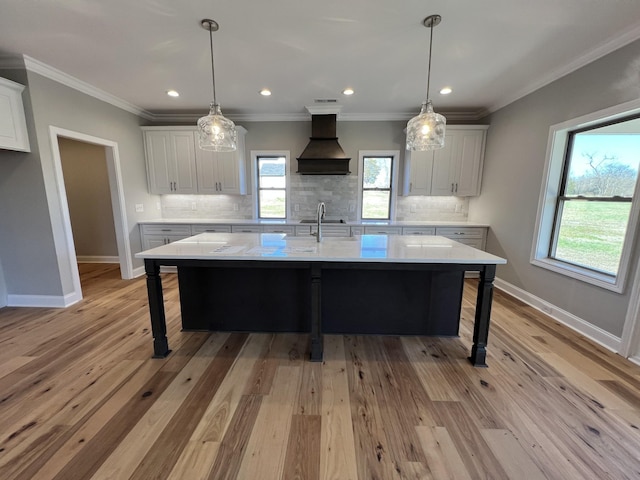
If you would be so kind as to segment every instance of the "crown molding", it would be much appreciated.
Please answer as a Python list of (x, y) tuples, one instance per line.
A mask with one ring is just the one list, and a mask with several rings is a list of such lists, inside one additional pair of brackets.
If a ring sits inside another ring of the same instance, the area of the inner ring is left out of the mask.
[(569, 74), (627, 45), (636, 40), (640, 39), (640, 21), (638, 23), (614, 37), (607, 40), (588, 52), (560, 68), (553, 71), (546, 75), (538, 81), (533, 82), (513, 95), (503, 99), (488, 108), (487, 114), (492, 113), (536, 91)]
[(130, 103), (76, 78), (44, 63), (28, 56), (24, 54), (24, 66), (27, 70), (45, 77), (112, 105), (116, 107), (149, 120), (153, 120), (153, 114)]
[[(311, 121), (311, 115), (307, 113), (277, 114), (237, 114), (225, 113), (226, 117), (235, 122), (286, 122)], [(342, 113), (338, 115), (338, 120), (343, 121), (401, 121), (406, 122), (417, 113)], [(171, 122), (186, 123), (190, 122), (194, 123), (205, 114), (187, 113), (180, 114), (172, 113), (149, 113), (151, 122), (166, 123)], [(439, 112), (446, 117), (448, 122), (467, 122), (480, 120), (489, 113), (484, 109), (476, 109), (477, 110), (447, 112)]]
[[(26, 55), (20, 56), (0, 56), (0, 67), (18, 69), (22, 68), (50, 79), (126, 111), (141, 117), (153, 123), (194, 123), (206, 113), (156, 113), (150, 112), (104, 91), (44, 63)], [(342, 106), (338, 105), (306, 106), (307, 113), (280, 113), (236, 114), (226, 113), (226, 117), (235, 122), (288, 122), (311, 121), (311, 114), (328, 114), (337, 113), (339, 121), (407, 121), (414, 116), (416, 112), (402, 113), (340, 113)], [(478, 109), (465, 111), (439, 112), (446, 117), (448, 122), (467, 122), (476, 121), (490, 113), (484, 109)]]

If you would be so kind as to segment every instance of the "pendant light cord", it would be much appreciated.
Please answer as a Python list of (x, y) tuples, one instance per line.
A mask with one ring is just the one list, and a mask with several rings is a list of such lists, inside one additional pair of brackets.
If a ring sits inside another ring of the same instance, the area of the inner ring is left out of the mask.
[(214, 105), (217, 105), (216, 97), (215, 78), (215, 74), (213, 54), (212, 25), (210, 21), (209, 23), (210, 45), (211, 62), (212, 76), (213, 101)]
[(429, 102), (430, 81), (431, 61), (432, 54), (433, 32), (433, 20), (432, 22), (429, 28), (430, 28), (429, 54), (428, 61), (428, 66), (427, 87), (426, 94), (427, 98), (427, 102)]

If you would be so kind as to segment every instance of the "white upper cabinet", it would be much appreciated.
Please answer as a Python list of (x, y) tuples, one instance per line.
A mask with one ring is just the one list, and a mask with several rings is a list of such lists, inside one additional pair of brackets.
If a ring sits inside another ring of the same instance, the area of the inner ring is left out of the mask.
[(197, 182), (195, 156), (195, 138), (194, 131), (182, 130), (178, 131), (160, 130), (144, 130), (148, 180), (150, 193), (159, 194), (197, 194)]
[(432, 151), (422, 152), (416, 152), (406, 151), (405, 156), (405, 182), (404, 195), (458, 196), (474, 196), (479, 195), (486, 133), (487, 126), (448, 126), (446, 135), (444, 148)]
[(30, 147), (22, 98), (22, 93), (24, 86), (4, 78), (0, 78), (0, 148), (3, 149), (30, 152)]
[(203, 194), (246, 194), (245, 165), (245, 138), (246, 130), (242, 127), (236, 126), (238, 137), (237, 151), (231, 152), (218, 152), (203, 150), (196, 147), (196, 158), (198, 193)]
[(143, 127), (148, 180), (150, 193), (159, 194), (246, 194), (244, 152), (245, 148), (244, 137), (247, 130), (238, 126), (238, 149), (234, 152), (216, 152), (201, 150), (197, 145), (196, 127)]

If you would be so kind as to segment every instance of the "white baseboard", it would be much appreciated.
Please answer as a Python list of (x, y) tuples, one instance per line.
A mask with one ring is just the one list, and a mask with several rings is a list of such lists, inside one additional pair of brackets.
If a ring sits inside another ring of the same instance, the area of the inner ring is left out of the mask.
[(38, 295), (15, 295), (9, 294), (7, 297), (7, 306), (16, 307), (35, 307), (58, 308), (65, 308), (80, 301), (83, 298), (79, 292), (74, 292), (64, 296)]
[(133, 270), (133, 278), (136, 278), (145, 275), (145, 271), (144, 267), (138, 267), (134, 269)]
[(628, 357), (628, 361), (629, 360), (634, 363), (640, 366), (640, 356), (634, 356), (632, 357)]
[(549, 316), (555, 320), (581, 334), (615, 353), (619, 353), (621, 348), (622, 343), (621, 338), (617, 337), (594, 325), (530, 293), (503, 280), (496, 278), (494, 283), (496, 288), (500, 289), (536, 309)]
[(77, 263), (101, 263), (118, 264), (120, 261), (118, 256), (77, 256)]

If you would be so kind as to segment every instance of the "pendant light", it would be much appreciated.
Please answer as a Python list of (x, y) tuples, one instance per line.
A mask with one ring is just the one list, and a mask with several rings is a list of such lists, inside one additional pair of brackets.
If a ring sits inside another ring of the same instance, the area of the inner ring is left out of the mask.
[(431, 61), (431, 56), (433, 36), (433, 28), (441, 22), (441, 15), (430, 15), (423, 20), (423, 25), (430, 29), (429, 55), (427, 80), (426, 101), (422, 103), (420, 114), (411, 119), (407, 125), (407, 134), (406, 149), (414, 151), (422, 151), (439, 149), (444, 147), (446, 120), (444, 116), (434, 112), (429, 96)]
[(208, 115), (199, 119), (197, 123), (198, 127), (198, 131), (199, 147), (204, 150), (209, 150), (221, 152), (228, 152), (237, 150), (237, 134), (234, 123), (222, 115), (220, 107), (216, 99), (215, 76), (213, 53), (213, 48), (212, 33), (218, 30), (219, 26), (215, 20), (205, 19), (200, 22), (203, 29), (209, 30), (210, 43), (213, 95), (213, 101), (210, 105), (210, 111)]

